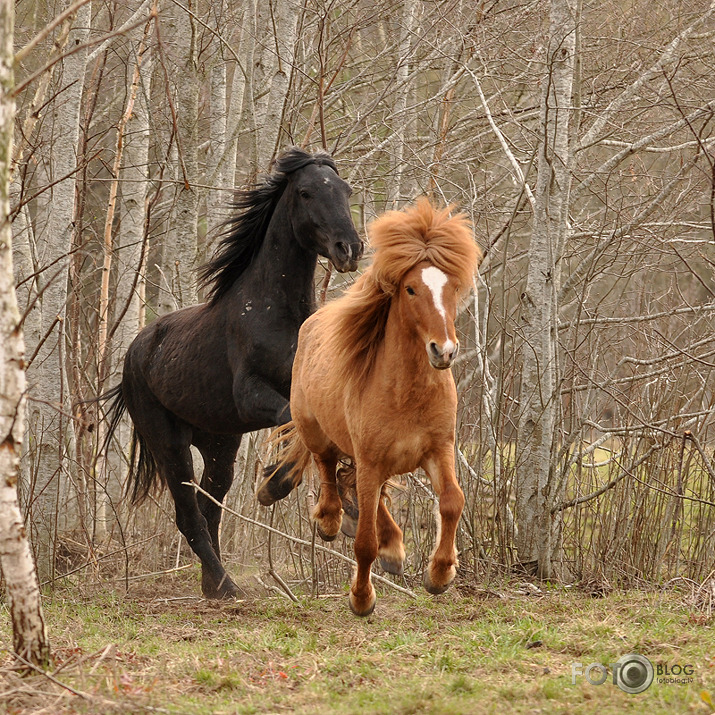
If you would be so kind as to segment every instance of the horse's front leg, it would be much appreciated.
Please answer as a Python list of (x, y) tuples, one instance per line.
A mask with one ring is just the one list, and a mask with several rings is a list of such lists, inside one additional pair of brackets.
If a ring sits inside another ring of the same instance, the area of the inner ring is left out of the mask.
[(257, 375), (242, 375), (236, 378), (233, 387), (233, 396), (239, 421), (242, 427), (241, 431), (244, 432), (282, 425), (290, 422), (291, 418), (289, 401), (275, 389), (275, 387)]
[(366, 469), (358, 461), (357, 486), (357, 493), (359, 513), (354, 549), (357, 565), (349, 596), (350, 607), (354, 614), (363, 617), (371, 614), (374, 609), (376, 598), (370, 575), (371, 566), (378, 554), (378, 542), (376, 524), (376, 518), (382, 483), (379, 474), (375, 471)]
[(465, 501), (463, 493), (456, 479), (455, 472), (453, 444), (449, 449), (429, 457), (422, 465), (428, 474), (439, 500), (439, 512), (437, 516), (437, 542), (424, 575), (424, 585), (427, 591), (433, 594), (443, 593), (449, 586), (455, 577), (458, 563), (455, 542), (456, 531)]
[[(291, 421), (290, 405), (288, 400), (269, 384), (256, 376), (250, 376), (245, 379), (236, 381), (233, 394), (242, 432), (284, 425)], [(279, 468), (275, 463), (264, 468), (264, 478), (256, 493), (258, 501), (264, 506), (269, 506), (288, 495), (294, 487), (292, 463)]]

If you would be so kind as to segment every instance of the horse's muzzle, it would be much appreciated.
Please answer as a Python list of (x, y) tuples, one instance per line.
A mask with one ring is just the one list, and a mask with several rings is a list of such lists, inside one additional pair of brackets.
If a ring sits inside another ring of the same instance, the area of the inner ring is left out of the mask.
[(428, 342), (426, 347), (430, 363), (435, 369), (447, 369), (451, 366), (459, 351), (459, 342), (454, 342), (451, 340), (446, 340), (444, 343), (440, 344), (435, 341)]
[(340, 241), (335, 243), (331, 252), (331, 261), (338, 271), (342, 273), (357, 270), (359, 260), (363, 252), (363, 242), (359, 240), (354, 242)]

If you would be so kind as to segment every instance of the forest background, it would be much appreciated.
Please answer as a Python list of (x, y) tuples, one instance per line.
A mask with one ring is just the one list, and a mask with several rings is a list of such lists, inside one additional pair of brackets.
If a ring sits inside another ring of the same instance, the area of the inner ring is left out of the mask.
[[(254, 182), (282, 148), (293, 144), (331, 152), (352, 187), (354, 220), (361, 234), (372, 217), (424, 194), (468, 212), (485, 258), (475, 282), (475, 295), (460, 319), (461, 354), (454, 369), (460, 395), (457, 466), (468, 501), (458, 535), (460, 578), (469, 583), (508, 570), (590, 584), (596, 589), (710, 577), (715, 559), (715, 471), (713, 449), (715, 126), (715, 6), (706, 0), (584, 3), (579, 0), (396, 0), (90, 1), (68, 4), (17, 0), (15, 36), (16, 126), (10, 199), (17, 292), (26, 340), (27, 416), (20, 494), (42, 584), (108, 582), (190, 567), (196, 562), (173, 525), (173, 507), (165, 495), (134, 511), (122, 496), (130, 431), (124, 424), (105, 459), (99, 450), (106, 428), (100, 406), (77, 406), (117, 384), (125, 349), (142, 326), (164, 313), (198, 301), (195, 269), (212, 253), (234, 189)], [(268, 512), (252, 496), (265, 458), (262, 433), (244, 438), (227, 504), (239, 516), (224, 516), (223, 550), (229, 569), (252, 588), (274, 589), (267, 572), (265, 523), (310, 543), (311, 483)], [(420, 576), (433, 544), (433, 497), (422, 474), (405, 475), (392, 503), (409, 548), (405, 584)], [(275, 537), (270, 565), (292, 589), (342, 587), (350, 572), (345, 560)], [(334, 298), (354, 276), (336, 276), (326, 263), (315, 278), (320, 300)], [(349, 555), (352, 543), (340, 540), (333, 548)]]

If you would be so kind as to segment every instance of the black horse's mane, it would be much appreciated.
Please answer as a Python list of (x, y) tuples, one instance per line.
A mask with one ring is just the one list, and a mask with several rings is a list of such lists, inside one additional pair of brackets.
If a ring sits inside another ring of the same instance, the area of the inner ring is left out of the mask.
[(199, 269), (199, 281), (201, 286), (208, 289), (207, 298), (212, 305), (224, 295), (251, 264), (259, 251), (275, 208), (285, 188), (290, 174), (310, 164), (327, 165), (337, 173), (335, 162), (327, 153), (319, 152), (312, 154), (293, 146), (279, 156), (271, 173), (263, 178), (262, 182), (249, 189), (237, 191), (232, 204), (237, 213), (224, 223), (222, 235), (215, 256)]

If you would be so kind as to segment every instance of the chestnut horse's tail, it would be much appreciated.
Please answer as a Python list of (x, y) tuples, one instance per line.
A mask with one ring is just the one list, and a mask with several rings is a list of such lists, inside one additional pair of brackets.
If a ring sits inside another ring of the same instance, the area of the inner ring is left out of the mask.
[[(126, 485), (126, 493), (131, 496), (132, 503), (136, 505), (141, 503), (153, 489), (158, 472), (156, 462), (141, 435), (132, 426), (132, 435), (128, 477)], [(122, 417), (127, 410), (121, 383), (92, 401), (111, 400), (107, 413), (109, 424), (102, 448), (102, 452), (106, 454), (109, 445)]]
[(264, 478), (256, 493), (258, 501), (264, 506), (269, 506), (286, 496), (302, 482), (303, 473), (310, 463), (311, 459), (311, 453), (300, 436), (292, 421), (275, 429), (269, 437), (269, 443), (280, 443), (281, 447), (278, 454), (278, 461), (270, 465), (263, 470)]

